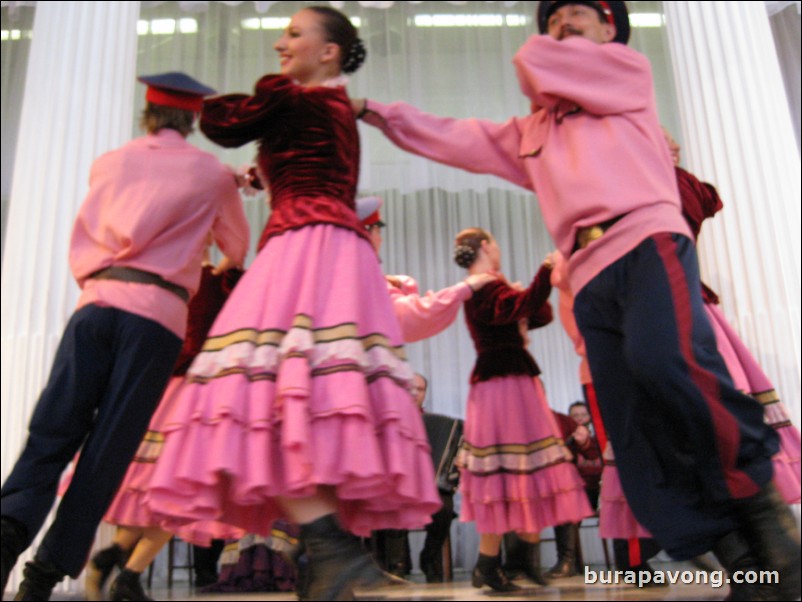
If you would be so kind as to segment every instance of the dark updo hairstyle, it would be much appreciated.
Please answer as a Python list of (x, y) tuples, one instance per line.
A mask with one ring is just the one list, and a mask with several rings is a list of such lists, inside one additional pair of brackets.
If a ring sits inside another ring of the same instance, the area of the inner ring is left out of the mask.
[(468, 269), (476, 260), (483, 241), (490, 241), (492, 238), (490, 233), (480, 228), (470, 228), (460, 232), (456, 237), (454, 253), (454, 261), (462, 268)]
[(321, 6), (312, 6), (307, 8), (322, 17), (323, 26), (327, 37), (327, 41), (337, 44), (341, 50), (341, 70), (348, 75), (354, 72), (362, 65), (366, 57), (367, 52), (362, 41), (357, 35), (357, 30), (345, 14), (331, 7)]

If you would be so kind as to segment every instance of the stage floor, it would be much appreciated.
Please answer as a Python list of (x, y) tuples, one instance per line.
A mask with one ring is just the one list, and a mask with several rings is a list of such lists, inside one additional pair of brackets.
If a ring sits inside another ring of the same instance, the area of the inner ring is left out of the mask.
[[(666, 571), (666, 579), (673, 576), (677, 582), (666, 587), (639, 587), (633, 584), (617, 583), (607, 583), (615, 575), (604, 573), (603, 578), (606, 583), (599, 583), (597, 574), (597, 583), (585, 584), (584, 576), (555, 580), (547, 587), (534, 586), (525, 581), (516, 582), (525, 590), (511, 594), (499, 594), (486, 587), (478, 590), (471, 586), (469, 574), (461, 571), (456, 573), (454, 582), (429, 585), (421, 582), (421, 575), (412, 575), (412, 585), (386, 587), (377, 589), (361, 590), (357, 593), (357, 599), (367, 601), (419, 600), (424, 601), (453, 600), (588, 600), (722, 600), (728, 593), (728, 586), (714, 587), (712, 578), (708, 577), (708, 583), (682, 583), (692, 577), (697, 577), (697, 569), (687, 563), (673, 563), (654, 564), (654, 568)], [(161, 587), (153, 589), (149, 594), (157, 600), (226, 601), (289, 601), (298, 600), (293, 593), (223, 593), (207, 594), (196, 592), (185, 583), (178, 583), (170, 590)], [(54, 594), (51, 600), (79, 600), (79, 597)], [(5, 599), (12, 599), (13, 593), (7, 593)]]

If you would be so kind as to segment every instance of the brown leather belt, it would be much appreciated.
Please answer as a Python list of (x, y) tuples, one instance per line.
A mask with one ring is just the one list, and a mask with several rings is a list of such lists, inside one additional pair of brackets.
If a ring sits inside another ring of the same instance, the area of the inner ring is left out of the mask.
[(575, 244), (572, 250), (572, 253), (585, 248), (592, 242), (602, 237), (604, 233), (624, 216), (620, 215), (600, 223), (577, 229)]
[(113, 266), (98, 271), (89, 276), (90, 279), (113, 280), (155, 285), (168, 291), (176, 295), (186, 303), (190, 298), (189, 292), (184, 288), (165, 280), (160, 276), (150, 272), (128, 267), (117, 267)]

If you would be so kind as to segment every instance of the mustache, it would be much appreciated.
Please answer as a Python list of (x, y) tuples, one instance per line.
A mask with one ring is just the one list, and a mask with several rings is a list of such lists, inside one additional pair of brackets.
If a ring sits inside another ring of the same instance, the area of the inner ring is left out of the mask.
[(569, 25), (566, 25), (560, 30), (559, 39), (560, 40), (572, 35), (582, 35), (581, 31)]

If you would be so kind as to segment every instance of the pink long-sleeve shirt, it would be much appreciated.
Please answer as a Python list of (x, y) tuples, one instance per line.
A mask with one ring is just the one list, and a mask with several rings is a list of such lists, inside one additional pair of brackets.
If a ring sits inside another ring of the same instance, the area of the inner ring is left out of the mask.
[(410, 343), (434, 336), (444, 330), (453, 323), (464, 302), (471, 298), (473, 291), (464, 281), (436, 292), (430, 291), (425, 295), (420, 295), (417, 282), (411, 276), (393, 276), (400, 283), (400, 288), (388, 282), (388, 289), (395, 313), (401, 326), (402, 335), (405, 342)]
[(73, 275), (82, 289), (77, 308), (90, 304), (118, 308), (155, 321), (183, 339), (187, 321), (187, 304), (173, 293), (154, 285), (88, 278), (94, 273), (109, 266), (130, 267), (154, 273), (194, 294), (199, 284), (203, 252), (210, 230), (221, 252), (239, 264), (244, 260), (249, 245), (249, 229), (233, 174), (216, 157), (191, 145), (177, 131), (164, 129), (155, 134), (138, 138), (98, 158), (92, 166), (89, 191), (80, 209), (73, 228), (69, 257)]
[[(532, 35), (513, 58), (522, 91), (532, 100), (532, 114), (500, 123), (477, 119), (452, 119), (426, 114), (404, 103), (383, 104), (370, 100), (364, 121), (380, 128), (399, 148), (469, 171), (495, 175), (537, 192), (545, 223), (559, 250), (569, 259), (571, 288), (577, 294), (599, 271), (637, 246), (644, 239), (659, 232), (672, 232), (690, 236), (689, 228), (683, 219), (672, 162), (657, 117), (650, 64), (644, 56), (620, 43), (598, 44), (577, 36), (558, 41), (544, 35)], [(622, 216), (601, 238), (573, 253), (578, 229)]]

